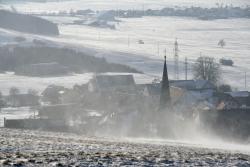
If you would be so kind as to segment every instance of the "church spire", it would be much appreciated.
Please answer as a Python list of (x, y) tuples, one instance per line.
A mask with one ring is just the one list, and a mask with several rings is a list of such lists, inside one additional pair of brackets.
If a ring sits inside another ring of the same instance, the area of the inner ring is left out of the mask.
[(170, 90), (169, 83), (168, 74), (166, 60), (166, 51), (165, 49), (164, 64), (163, 73), (161, 85), (161, 89), (160, 102), (160, 110), (165, 109), (168, 107), (170, 107), (171, 103)]

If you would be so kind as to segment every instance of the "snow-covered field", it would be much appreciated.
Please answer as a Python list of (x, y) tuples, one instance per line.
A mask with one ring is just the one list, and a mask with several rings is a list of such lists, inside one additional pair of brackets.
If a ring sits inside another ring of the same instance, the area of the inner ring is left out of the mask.
[(0, 129), (0, 141), (1, 145), (0, 150), (0, 165), (29, 166), (250, 166), (250, 157), (248, 152), (237, 150), (233, 150), (230, 146), (225, 149), (213, 149), (212, 147), (191, 145), (192, 144), (163, 141), (135, 139), (99, 138), (89, 137), (72, 134), (22, 130)]
[[(51, 37), (33, 36), (35, 38), (50, 40), (86, 52), (91, 52), (94, 56), (105, 57), (110, 61), (123, 63), (134, 67), (148, 74), (159, 76), (161, 75), (162, 65), (163, 50), (166, 49), (167, 53), (170, 78), (174, 80), (173, 61), (173, 44), (176, 38), (178, 38), (180, 53), (180, 61), (179, 65), (180, 75), (179, 79), (184, 79), (184, 60), (187, 56), (189, 63), (188, 78), (192, 79), (191, 66), (194, 60), (201, 55), (214, 57), (217, 61), (221, 58), (231, 58), (235, 63), (234, 67), (223, 67), (222, 82), (231, 84), (234, 88), (245, 89), (245, 72), (249, 72), (250, 54), (250, 23), (249, 19), (231, 19), (204, 21), (190, 18), (170, 17), (148, 17), (128, 19), (122, 19), (122, 22), (116, 25), (116, 30), (100, 28), (96, 28), (80, 25), (67, 25), (74, 20), (78, 20), (78, 17), (44, 17), (59, 24), (61, 35), (58, 37)], [(119, 0), (115, 2), (108, 0), (107, 1), (97, 0), (90, 1), (86, 0), (72, 0), (70, 1), (39, 3), (16, 3), (15, 7), (21, 12), (35, 12), (64, 10), (73, 8), (73, 10), (90, 8), (96, 10), (124, 8), (129, 9), (140, 8), (144, 5), (145, 8), (159, 8), (176, 5), (181, 6), (193, 6), (209, 7), (213, 6), (217, 3), (232, 4), (235, 6), (243, 6), (250, 5), (250, 1), (246, 0), (238, 0), (222, 1), (215, 0), (209, 1), (195, 0), (183, 1), (185, 0), (172, 1), (160, 0), (156, 2), (151, 0)], [(10, 41), (6, 32), (0, 29), (1, 42), (5, 43)], [(227, 45), (221, 49), (217, 44), (220, 39), (224, 39)], [(146, 44), (138, 44), (138, 40), (143, 40)], [(28, 34), (21, 34), (28, 38), (33, 37)], [(65, 81), (70, 80), (71, 82), (71, 77), (64, 77)], [(250, 78), (250, 73), (247, 73), (247, 78)], [(14, 32), (9, 32), (10, 37)], [(10, 5), (4, 4), (4, 8)], [(247, 83), (247, 90), (250, 86)], [(4, 81), (4, 76), (0, 78)]]
[[(72, 20), (61, 20), (60, 17), (45, 17), (57, 23), (60, 19), (59, 25), (61, 34), (58, 38), (50, 37), (38, 37), (62, 43), (67, 46), (73, 47), (86, 52), (95, 51), (94, 56), (102, 56), (106, 58), (110, 61), (118, 62), (130, 65), (148, 74), (159, 76), (161, 75), (162, 66), (161, 63), (165, 48), (167, 51), (170, 78), (174, 80), (173, 61), (173, 45), (176, 37), (178, 38), (180, 53), (179, 51), (180, 61), (179, 65), (180, 75), (180, 79), (184, 79), (184, 60), (187, 56), (189, 63), (189, 78), (192, 78), (191, 66), (194, 60), (201, 55), (214, 57), (218, 62), (220, 58), (227, 58), (232, 59), (235, 63), (233, 67), (222, 67), (223, 71), (222, 76), (222, 82), (231, 84), (234, 88), (245, 89), (245, 81), (244, 77), (245, 73), (250, 70), (249, 65), (250, 61), (249, 57), (250, 53), (250, 23), (249, 19), (233, 19), (206, 21), (188, 18), (158, 17), (149, 17), (129, 19), (122, 19), (122, 22), (117, 25), (117, 30), (106, 29), (77, 25), (69, 25), (65, 24)], [(226, 40), (226, 47), (220, 48), (217, 44), (220, 39)], [(145, 44), (138, 44), (139, 39), (144, 40)], [(250, 73), (247, 73), (247, 78), (250, 78)]]
[[(62, 37), (73, 43), (80, 44), (91, 47), (99, 48), (128, 53), (133, 53), (135, 60), (138, 54), (154, 60), (161, 60), (163, 56), (163, 50), (166, 49), (170, 67), (170, 76), (173, 76), (172, 64), (173, 58), (173, 46), (175, 38), (178, 38), (180, 53), (180, 78), (184, 79), (184, 60), (186, 56), (191, 65), (195, 59), (200, 56), (200, 53), (205, 56), (209, 56), (214, 57), (218, 62), (221, 57), (232, 59), (235, 63), (235, 67), (223, 67), (224, 74), (222, 74), (224, 82), (229, 83), (238, 88), (244, 88), (244, 79), (245, 71), (249, 71), (250, 40), (250, 21), (247, 19), (231, 19), (227, 20), (205, 21), (187, 18), (146, 17), (145, 17), (143, 18), (129, 19), (125, 19), (117, 26), (117, 30), (110, 30), (94, 28), (84, 26), (70, 25), (61, 25), (60, 30), (62, 33)], [(225, 48), (220, 48), (217, 44), (220, 39), (225, 39), (226, 43)], [(161, 70), (159, 67), (157, 72), (149, 70), (144, 72), (152, 74), (160, 74)], [(138, 40), (144, 40), (145, 44), (138, 44)], [(144, 64), (140, 64), (137, 68), (141, 69)], [(131, 62), (134, 60), (131, 54)], [(193, 76), (190, 74), (189, 78)], [(151, 65), (154, 66), (153, 62)]]
[[(24, 36), (29, 40), (21, 45), (29, 46), (33, 38), (48, 40), (55, 42), (60, 46), (66, 46), (90, 53), (94, 56), (104, 57), (111, 61), (130, 65), (146, 73), (145, 75), (135, 74), (136, 83), (147, 83), (152, 81), (155, 76), (160, 76), (162, 71), (162, 64), (163, 50), (167, 49), (168, 64), (170, 79), (173, 79), (173, 45), (175, 38), (178, 38), (180, 50), (180, 79), (184, 79), (184, 58), (187, 57), (189, 61), (189, 78), (192, 78), (191, 65), (200, 54), (214, 57), (217, 61), (223, 57), (232, 59), (236, 65), (232, 67), (223, 67), (223, 82), (230, 83), (234, 88), (244, 89), (244, 74), (250, 70), (250, 23), (249, 19), (234, 19), (205, 21), (189, 18), (165, 17), (148, 17), (128, 19), (123, 19), (117, 26), (116, 30), (105, 29), (76, 25), (67, 25), (79, 17), (45, 17), (59, 24), (61, 35), (57, 37), (48, 37), (14, 32), (0, 29), (0, 45), (12, 42), (15, 36)], [(40, 166), (73, 165), (86, 166), (90, 165), (95, 166), (154, 166), (250, 166), (249, 146), (218, 145), (214, 146), (221, 149), (213, 149), (209, 146), (164, 141), (158, 142), (154, 140), (138, 140), (132, 139), (124, 141), (101, 138), (92, 138), (70, 134), (66, 134), (20, 130), (0, 129), (0, 165), (7, 165)], [(192, 6), (211, 7), (218, 3), (232, 4), (236, 6), (243, 6), (250, 5), (250, 0), (212, 0), (208, 1), (202, 0), (154, 0), (116, 0), (71, 0), (71, 1), (40, 3), (6, 3), (0, 4), (6, 9), (12, 4), (19, 11), (23, 13), (66, 10), (89, 9), (99, 10), (110, 9), (134, 9), (161, 8), (167, 6)], [(71, 87), (75, 84), (87, 83), (94, 74), (76, 74), (69, 76), (44, 78), (17, 76), (10, 73), (0, 74), (0, 89), (4, 94), (8, 94), (8, 90), (13, 86), (20, 88), (21, 92), (25, 92), (30, 88), (35, 89), (40, 92), (49, 85), (53, 84)], [(12, 118), (26, 118), (34, 115), (34, 112), (26, 108), (12, 109), (1, 110), (0, 123), (3, 117)], [(221, 48), (216, 45), (220, 39), (225, 39), (226, 43), (225, 48)], [(146, 44), (138, 44), (138, 40), (143, 40)], [(250, 73), (246, 73), (249, 79)], [(246, 87), (250, 89), (250, 83)]]

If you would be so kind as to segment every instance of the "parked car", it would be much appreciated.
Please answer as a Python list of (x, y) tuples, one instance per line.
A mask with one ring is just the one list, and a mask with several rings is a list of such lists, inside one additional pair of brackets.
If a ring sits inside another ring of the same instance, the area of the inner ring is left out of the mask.
[(144, 44), (144, 41), (142, 40), (138, 40), (139, 45), (140, 44)]
[(234, 62), (230, 59), (226, 59), (222, 58), (221, 60), (220, 58), (220, 62), (222, 65), (229, 66), (233, 66)]

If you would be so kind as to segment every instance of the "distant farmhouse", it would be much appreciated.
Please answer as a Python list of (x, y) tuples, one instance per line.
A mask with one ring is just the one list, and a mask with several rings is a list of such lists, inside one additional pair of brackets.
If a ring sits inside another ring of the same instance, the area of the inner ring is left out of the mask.
[(236, 91), (234, 92), (227, 92), (216, 96), (215, 98), (218, 98), (218, 105), (217, 105), (219, 110), (224, 110), (237, 109), (241, 108), (245, 109), (250, 108), (250, 93), (247, 91)]
[(112, 92), (129, 93), (135, 93), (136, 91), (136, 86), (133, 75), (97, 75), (89, 82), (88, 87), (89, 91), (92, 92)]

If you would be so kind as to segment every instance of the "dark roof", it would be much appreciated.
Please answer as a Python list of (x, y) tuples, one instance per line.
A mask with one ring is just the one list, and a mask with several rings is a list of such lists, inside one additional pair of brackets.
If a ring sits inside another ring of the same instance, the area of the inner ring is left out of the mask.
[(216, 92), (218, 93), (214, 93), (214, 97), (217, 97), (218, 99), (219, 104), (221, 102), (233, 102), (237, 105), (240, 106), (241, 105), (239, 101), (234, 97), (232, 96), (228, 93), (224, 93)]
[(195, 89), (195, 84), (194, 80), (171, 80), (170, 83), (171, 86), (173, 86), (189, 90)]
[(250, 95), (248, 91), (236, 91), (232, 92), (230, 92), (226, 93), (229, 94), (233, 97), (237, 98), (238, 97), (249, 97)]

